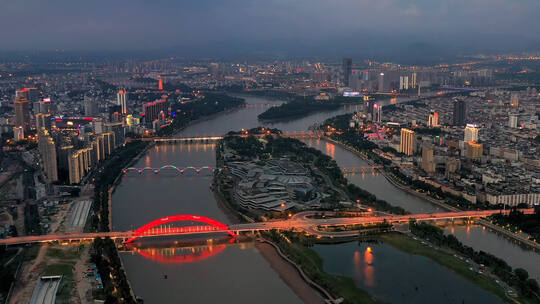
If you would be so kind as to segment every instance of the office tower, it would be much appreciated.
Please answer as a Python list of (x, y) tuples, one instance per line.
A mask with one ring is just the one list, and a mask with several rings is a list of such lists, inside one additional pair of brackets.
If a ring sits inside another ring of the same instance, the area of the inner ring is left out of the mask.
[(39, 100), (39, 92), (37, 88), (23, 88), (23, 89), (16, 91), (16, 98), (23, 98), (27, 99), (30, 103), (38, 102)]
[(93, 98), (88, 96), (85, 96), (84, 99), (84, 111), (86, 116), (94, 117), (99, 115), (99, 110), (97, 101)]
[(431, 112), (429, 115), (428, 120), (428, 124), (427, 122), (428, 127), (439, 127), (439, 114), (436, 112)]
[(15, 142), (17, 142), (25, 139), (24, 136), (24, 129), (20, 126), (14, 126), (13, 129), (13, 138)]
[(509, 116), (508, 127), (513, 128), (517, 128), (518, 122), (518, 115), (514, 114), (509, 114)]
[(48, 183), (52, 183), (58, 181), (58, 172), (57, 163), (56, 146), (54, 141), (49, 132), (45, 128), (41, 128), (38, 132), (38, 149), (40, 153), (41, 159), (41, 165), (47, 181)]
[(412, 73), (412, 75), (411, 84), (412, 88), (416, 88), (417, 86), (417, 73)]
[(478, 143), (472, 142), (466, 142), (465, 145), (465, 154), (466, 158), (471, 159), (477, 159), (481, 157), (483, 153), (483, 145)]
[(464, 100), (458, 99), (454, 99), (453, 108), (453, 125), (458, 126), (464, 126), (466, 122), (466, 103)]
[(429, 143), (424, 143), (422, 147), (422, 168), (425, 172), (430, 173), (431, 173), (435, 172), (434, 151), (434, 149), (433, 144)]
[(350, 58), (344, 58), (343, 61), (342, 65), (343, 79), (343, 86), (348, 87), (349, 87), (350, 83), (350, 77), (352, 73), (352, 59)]
[(17, 96), (14, 103), (15, 119), (15, 126), (22, 126), (24, 130), (28, 130), (29, 125), (30, 121), (30, 111), (29, 104), (29, 100), (22, 96)]
[(39, 113), (50, 113), (51, 111), (51, 99), (49, 98), (43, 98), (39, 103)]
[(401, 129), (400, 148), (400, 152), (405, 154), (408, 155), (413, 155), (414, 151), (415, 132), (411, 130), (404, 128)]
[(115, 144), (114, 147), (116, 147), (123, 144), (125, 139), (125, 129), (123, 123), (124, 122), (110, 122), (104, 124), (103, 127), (104, 132), (110, 132), (114, 133)]
[(117, 94), (117, 105), (120, 106), (121, 113), (123, 114), (127, 114), (127, 101), (128, 103), (127, 96), (127, 91), (123, 90), (119, 90), (119, 91)]
[(518, 93), (512, 93), (511, 96), (510, 105), (514, 107), (520, 106), (519, 105), (519, 97)]
[(404, 76), (400, 76), (399, 78), (400, 82), (399, 86), (399, 90), (403, 90), (404, 88)]
[(41, 130), (41, 128), (45, 128), (46, 130), (51, 131), (52, 126), (51, 125), (51, 116), (50, 114), (38, 113), (35, 115), (36, 123), (36, 128), (37, 130)]
[(369, 71), (367, 70), (365, 71), (363, 71), (363, 79), (364, 81), (368, 81), (369, 79)]
[(464, 134), (464, 141), (467, 142), (477, 142), (478, 140), (478, 126), (473, 124), (467, 124)]
[(369, 101), (365, 101), (364, 106), (364, 113), (371, 119), (373, 118), (375, 106), (375, 101), (371, 100), (367, 100)]
[(404, 90), (408, 90), (409, 88), (409, 76), (404, 76)]
[(385, 75), (384, 73), (380, 73), (378, 77), (378, 91), (380, 92), (384, 92), (385, 90), (385, 81), (384, 77)]
[(81, 180), (84, 175), (83, 168), (83, 161), (81, 153), (78, 152), (80, 151), (76, 151), (76, 152), (70, 155), (68, 164), (69, 168), (69, 183), (72, 184), (76, 184), (80, 183)]
[(162, 76), (160, 76), (159, 79), (159, 90), (163, 90), (164, 88), (164, 84)]
[(382, 121), (382, 106), (375, 104), (373, 107), (373, 121), (379, 123)]
[(143, 116), (145, 117), (145, 122), (147, 125), (151, 125), (153, 121), (158, 120), (160, 112), (163, 112), (165, 116), (168, 116), (169, 112), (168, 107), (168, 103), (166, 99), (162, 99), (152, 102), (144, 103), (142, 107)]

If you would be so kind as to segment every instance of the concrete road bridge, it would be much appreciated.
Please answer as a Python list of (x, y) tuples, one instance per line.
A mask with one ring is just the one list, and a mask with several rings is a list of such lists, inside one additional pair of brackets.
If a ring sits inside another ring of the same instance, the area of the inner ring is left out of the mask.
[[(324, 237), (340, 236), (335, 233), (320, 231), (320, 227), (334, 227), (354, 225), (364, 225), (381, 223), (385, 222), (393, 224), (405, 223), (411, 220), (422, 221), (432, 221), (481, 218), (500, 213), (508, 214), (510, 210), (483, 210), (481, 211), (464, 211), (400, 215), (370, 215), (358, 217), (347, 217), (319, 219), (308, 216), (310, 212), (297, 214), (289, 219), (262, 222), (226, 225), (218, 221), (203, 216), (193, 215), (177, 215), (165, 217), (152, 221), (133, 231), (82, 233), (57, 233), (44, 235), (13, 237), (0, 240), (0, 244), (9, 245), (32, 243), (62, 241), (91, 240), (97, 237), (109, 237), (113, 239), (120, 239), (129, 244), (140, 238), (182, 235), (199, 235), (220, 233), (227, 234), (232, 237), (244, 232), (268, 231), (273, 229), (280, 230), (288, 230), (293, 229), (302, 230), (308, 233)], [(535, 209), (519, 209), (526, 214), (533, 214)], [(190, 226), (174, 226), (173, 223), (186, 223)], [(341, 236), (348, 236), (358, 234), (352, 230), (349, 234)]]

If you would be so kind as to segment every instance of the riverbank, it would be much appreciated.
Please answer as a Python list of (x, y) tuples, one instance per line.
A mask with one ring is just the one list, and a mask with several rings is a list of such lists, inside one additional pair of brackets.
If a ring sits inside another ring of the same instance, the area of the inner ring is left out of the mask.
[[(435, 199), (425, 194), (416, 191), (398, 182), (383, 169), (378, 169), (380, 173), (384, 176), (387, 181), (397, 188), (401, 190), (417, 197), (429, 203), (437, 206), (445, 210), (453, 212), (454, 211), (462, 211), (462, 210)], [(489, 228), (495, 232), (517, 241), (528, 248), (532, 249), (534, 251), (540, 250), (540, 244), (527, 239), (509, 231), (497, 225), (492, 224), (485, 220), (480, 220), (479, 223), (484, 226)], [(350, 152), (368, 163), (369, 165), (374, 166), (378, 165), (372, 160), (357, 150), (345, 144), (326, 136), (320, 138), (338, 146)]]
[(315, 303), (315, 304), (320, 303), (321, 304), (325, 303), (324, 299), (320, 295), (320, 294), (311, 287), (300, 274), (298, 270), (284, 259), (273, 246), (268, 243), (257, 242), (255, 245), (263, 257), (278, 274), (281, 279), (295, 292), (304, 303), (308, 304)]
[(471, 263), (467, 263), (468, 259), (460, 258), (456, 255), (430, 245), (415, 240), (408, 236), (400, 233), (388, 233), (380, 236), (381, 240), (399, 250), (414, 255), (420, 255), (426, 257), (451, 270), (457, 274), (465, 278), (483, 289), (496, 295), (500, 298), (510, 303), (512, 303), (510, 299), (507, 297), (503, 287), (496, 283), (493, 278), (490, 278), (485, 275), (472, 270)]

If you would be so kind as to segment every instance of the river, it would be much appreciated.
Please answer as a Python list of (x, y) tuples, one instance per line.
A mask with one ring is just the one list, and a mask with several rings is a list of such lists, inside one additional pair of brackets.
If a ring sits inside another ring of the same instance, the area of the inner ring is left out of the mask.
[[(174, 249), (150, 250), (143, 252), (122, 252), (121, 257), (135, 294), (144, 298), (145, 303), (208, 303), (226, 300), (237, 303), (302, 303), (297, 295), (285, 284), (253, 245), (245, 244), (228, 246), (207, 244), (203, 249), (192, 248), (193, 254), (184, 259), (184, 253)], [(161, 172), (160, 174), (146, 173), (125, 175), (112, 196), (113, 230), (135, 229), (148, 222), (166, 216), (178, 214), (188, 214), (203, 215), (227, 223), (228, 219), (209, 189), (211, 182), (210, 176), (176, 176), (174, 172)], [(133, 166), (138, 167), (160, 167), (167, 164), (183, 167), (215, 166), (215, 144), (172, 144), (154, 146)], [(267, 104), (280, 102), (258, 97), (246, 97), (249, 106), (242, 108), (198, 122), (179, 132), (181, 136), (220, 135), (232, 130), (248, 129), (260, 125), (256, 117), (267, 108)], [(400, 206), (412, 212), (425, 212), (440, 211), (437, 207), (396, 188), (380, 175), (361, 175), (347, 177), (354, 183), (392, 204)], [(304, 118), (264, 125), (288, 132), (303, 132), (314, 124), (321, 123), (327, 118), (359, 109), (355, 106), (346, 106), (334, 111), (314, 114)], [(324, 141), (314, 141), (310, 144), (333, 156), (340, 165), (360, 165), (363, 161), (346, 150)], [(505, 239), (487, 232), (498, 245), (491, 249), (511, 247), (511, 257), (522, 250)], [(457, 282), (462, 279), (442, 268), (442, 272), (446, 271), (445, 280), (453, 279)], [(409, 258), (412, 264), (422, 268), (425, 261)], [(534, 253), (525, 259), (531, 264), (538, 263)], [(491, 252), (509, 261), (508, 252)], [(385, 248), (390, 255), (399, 255), (399, 251)], [(334, 256), (321, 254), (326, 261), (332, 261)], [(473, 286), (469, 295), (479, 292)], [(433, 282), (446, 283), (433, 277)], [(391, 279), (393, 273), (388, 273), (386, 279)], [(385, 261), (378, 263), (382, 269)], [(479, 238), (484, 236), (471, 236), (466, 237)], [(351, 261), (343, 261), (345, 266)], [(388, 288), (380, 285), (381, 290)], [(456, 232), (457, 237), (463, 238)], [(394, 294), (390, 288), (388, 292)]]

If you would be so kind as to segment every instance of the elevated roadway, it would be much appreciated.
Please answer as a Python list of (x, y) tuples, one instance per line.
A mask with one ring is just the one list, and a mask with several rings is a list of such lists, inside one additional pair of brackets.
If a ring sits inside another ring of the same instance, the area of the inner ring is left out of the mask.
[[(177, 215), (156, 220), (134, 231), (84, 233), (69, 233), (14, 237), (0, 240), (0, 244), (11, 245), (30, 243), (62, 241), (91, 240), (97, 237), (107, 237), (131, 241), (138, 238), (180, 235), (189, 235), (219, 233), (226, 233), (233, 235), (245, 232), (265, 231), (274, 229), (281, 230), (297, 229), (320, 236), (337, 236), (333, 233), (320, 231), (318, 228), (322, 227), (376, 224), (386, 222), (392, 224), (404, 223), (411, 220), (422, 221), (433, 221), (471, 218), (481, 218), (500, 213), (508, 214), (510, 210), (484, 210), (480, 211), (467, 211), (432, 213), (404, 215), (371, 215), (359, 217), (347, 217), (319, 219), (311, 217), (313, 212), (300, 213), (286, 220), (281, 220), (251, 223), (235, 224), (227, 226), (216, 221), (200, 216)], [(189, 226), (181, 227), (163, 226), (176, 221), (202, 222), (210, 225)], [(520, 211), (526, 214), (533, 214), (535, 209), (521, 209)]]

